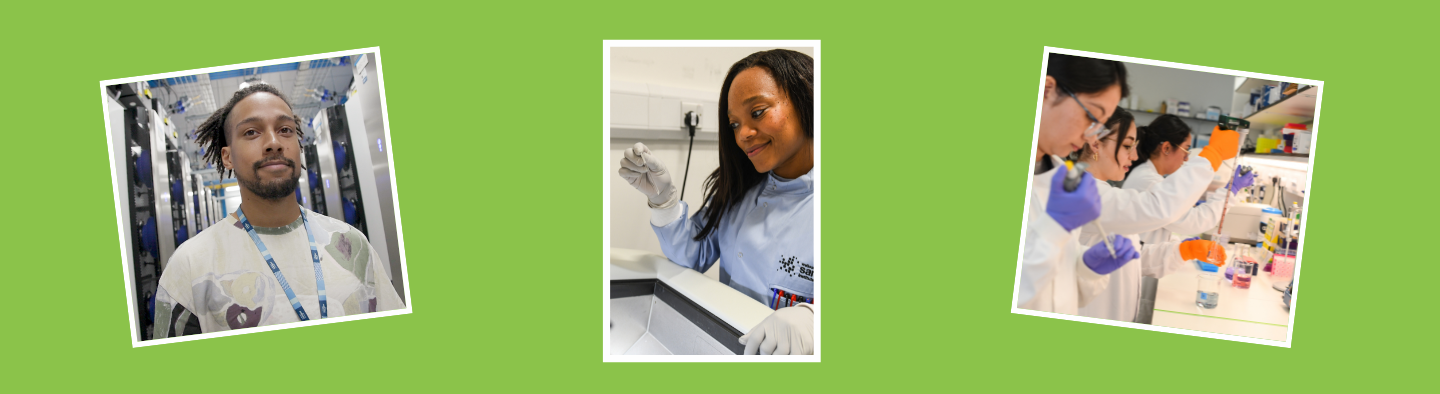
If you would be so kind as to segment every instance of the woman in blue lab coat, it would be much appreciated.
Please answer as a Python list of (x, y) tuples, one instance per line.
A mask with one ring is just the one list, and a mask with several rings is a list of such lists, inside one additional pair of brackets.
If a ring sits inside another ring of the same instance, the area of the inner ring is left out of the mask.
[(667, 259), (703, 273), (719, 260), (720, 281), (776, 311), (741, 338), (746, 354), (813, 354), (816, 262), (814, 258), (814, 114), (813, 58), (798, 52), (778, 49), (751, 54), (733, 65), (723, 82), (718, 103), (723, 112), (719, 129), (719, 167), (705, 179), (705, 202), (694, 216), (686, 217), (688, 203), (679, 200), (668, 171), (642, 142), (625, 151), (620, 175), (647, 196), (651, 212), (651, 223)]

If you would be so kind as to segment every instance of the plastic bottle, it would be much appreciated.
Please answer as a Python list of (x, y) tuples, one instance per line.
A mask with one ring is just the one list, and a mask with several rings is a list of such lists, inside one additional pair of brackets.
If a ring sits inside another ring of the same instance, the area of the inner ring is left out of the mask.
[(1282, 132), (1286, 142), (1286, 153), (1309, 153), (1309, 148), (1311, 144), (1309, 142), (1310, 131), (1306, 125), (1298, 123), (1287, 123)]
[(1286, 257), (1288, 264), (1290, 274), (1293, 278), (1294, 266), (1295, 268), (1298, 252), (1298, 227), (1293, 236), (1289, 238), (1289, 242), (1286, 249), (1287, 251)]
[(1300, 231), (1299, 227), (1301, 210), (1297, 202), (1292, 202), (1289, 231), (1287, 231), (1286, 256), (1290, 275), (1293, 275), (1293, 271), (1298, 253), (1298, 240), (1300, 235)]
[(1217, 266), (1209, 265), (1202, 265), (1201, 271), (1198, 276), (1196, 305), (1208, 309), (1215, 309), (1218, 305), (1218, 292), (1220, 285), (1220, 277)]
[(1265, 248), (1264, 241), (1259, 241), (1255, 246), (1255, 256), (1261, 256), (1262, 258), (1256, 258), (1258, 264), (1264, 267), (1263, 272), (1271, 272), (1273, 264), (1273, 262), (1263, 258), (1263, 251)]
[(1289, 251), (1290, 241), (1286, 236), (1286, 229), (1291, 226), (1288, 219), (1284, 225), (1279, 227), (1281, 232), (1274, 234), (1274, 262), (1277, 265), (1284, 265), (1286, 262), (1286, 255), (1290, 255)]

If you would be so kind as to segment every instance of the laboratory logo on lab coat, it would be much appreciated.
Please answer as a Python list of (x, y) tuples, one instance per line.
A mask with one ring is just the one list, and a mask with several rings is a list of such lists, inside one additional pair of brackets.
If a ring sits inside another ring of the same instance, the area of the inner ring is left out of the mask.
[(788, 257), (781, 255), (777, 271), (781, 271), (787, 273), (792, 278), (798, 277), (805, 280), (813, 282), (814, 268), (812, 265), (805, 263), (799, 261), (796, 257), (792, 256)]

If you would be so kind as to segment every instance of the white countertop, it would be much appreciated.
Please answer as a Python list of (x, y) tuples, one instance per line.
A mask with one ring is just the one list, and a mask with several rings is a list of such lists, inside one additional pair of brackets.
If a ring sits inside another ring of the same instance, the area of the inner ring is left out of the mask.
[(747, 333), (753, 327), (770, 315), (773, 311), (761, 303), (726, 285), (699, 272), (678, 265), (669, 261), (666, 257), (645, 251), (612, 247), (610, 258), (610, 280), (643, 279), (658, 279), (743, 333)]
[(1277, 341), (1286, 341), (1289, 329), (1290, 315), (1281, 298), (1283, 293), (1272, 288), (1270, 273), (1263, 272), (1253, 277), (1251, 287), (1247, 289), (1233, 288), (1229, 280), (1224, 280), (1222, 267), (1218, 304), (1215, 309), (1205, 309), (1196, 305), (1195, 301), (1198, 284), (1198, 269), (1167, 275), (1159, 281), (1156, 296), (1153, 325), (1258, 338)]

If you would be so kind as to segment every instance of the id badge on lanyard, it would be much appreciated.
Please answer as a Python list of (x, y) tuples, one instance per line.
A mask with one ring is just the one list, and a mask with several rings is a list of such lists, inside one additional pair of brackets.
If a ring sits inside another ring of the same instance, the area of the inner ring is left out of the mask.
[[(249, 235), (284, 291), (300, 321), (309, 321), (308, 315), (302, 307), (288, 282), (279, 269), (272, 256), (244, 214), (242, 209), (237, 207), (236, 213), (243, 227)], [(307, 216), (302, 207), (301, 216), (309, 243), (315, 275), (321, 315), (322, 319), (328, 317), (327, 302), (322, 271), (316, 243), (310, 228)]]

